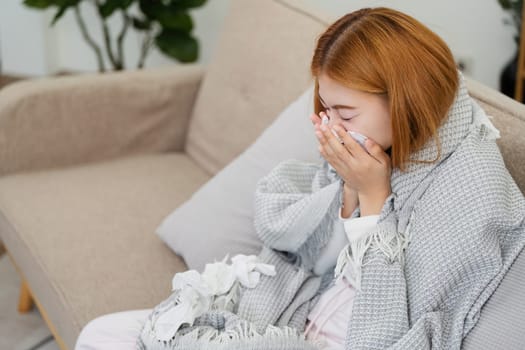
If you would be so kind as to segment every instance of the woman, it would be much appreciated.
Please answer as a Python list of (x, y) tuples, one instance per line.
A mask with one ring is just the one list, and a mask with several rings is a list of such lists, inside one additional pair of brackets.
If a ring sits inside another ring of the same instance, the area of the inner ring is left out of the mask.
[(258, 183), (255, 205), (255, 227), (265, 246), (257, 258), (235, 256), (231, 265), (212, 265), (200, 275), (194, 271), (175, 275), (173, 295), (154, 309), (105, 316), (91, 322), (78, 338), (77, 349), (129, 348), (164, 349), (202, 348), (229, 349), (459, 349), (464, 338), (477, 322), (481, 308), (496, 288), (525, 243), (525, 200), (505, 167), (495, 141), (498, 133), (479, 106), (468, 96), (449, 49), (439, 37), (413, 18), (392, 9), (376, 8), (356, 11), (336, 20), (318, 40), (311, 66), (315, 84), (315, 114), (311, 116), (324, 160), (321, 166), (292, 160), (282, 163)]

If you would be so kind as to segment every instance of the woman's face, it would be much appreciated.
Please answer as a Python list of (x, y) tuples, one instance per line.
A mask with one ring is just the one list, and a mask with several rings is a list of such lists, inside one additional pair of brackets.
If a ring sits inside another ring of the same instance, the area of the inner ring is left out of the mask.
[(318, 77), (319, 89), (319, 97), (327, 115), (330, 117), (329, 126), (340, 125), (347, 131), (354, 131), (369, 137), (381, 146), (385, 151), (392, 146), (392, 133), (390, 116), (388, 102), (385, 96), (374, 94), (352, 89), (344, 86), (327, 76), (323, 74)]

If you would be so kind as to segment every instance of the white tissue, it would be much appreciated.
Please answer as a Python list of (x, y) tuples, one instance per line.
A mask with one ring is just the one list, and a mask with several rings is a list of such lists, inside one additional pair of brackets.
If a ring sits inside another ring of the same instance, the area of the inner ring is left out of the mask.
[(233, 285), (235, 281), (235, 275), (234, 270), (232, 266), (228, 265), (224, 262), (218, 262), (220, 263), (206, 264), (202, 277), (205, 282), (208, 286), (210, 290), (211, 294), (216, 295), (224, 294), (230, 290)]
[(247, 256), (240, 254), (233, 257), (231, 266), (226, 263), (228, 256), (220, 262), (206, 264), (204, 271), (201, 275), (195, 270), (176, 273), (172, 280), (172, 291), (178, 291), (177, 304), (158, 317), (155, 323), (156, 336), (159, 340), (166, 341), (172, 338), (180, 327), (184, 324), (193, 324), (194, 320), (210, 308), (217, 296), (222, 297), (231, 290), (236, 281), (247, 288), (254, 288), (259, 281), (261, 274), (272, 276), (276, 275), (275, 266), (258, 262), (258, 258), (254, 255)]
[(232, 258), (232, 262), (235, 275), (239, 281), (242, 285), (248, 288), (254, 288), (259, 281), (261, 272), (266, 275), (273, 276), (276, 274), (274, 266), (268, 264), (258, 263), (258, 258), (254, 255), (247, 256), (240, 254)]
[(366, 149), (365, 144), (365, 143), (368, 138), (364, 135), (353, 131), (348, 131), (347, 133), (352, 137), (360, 144)]

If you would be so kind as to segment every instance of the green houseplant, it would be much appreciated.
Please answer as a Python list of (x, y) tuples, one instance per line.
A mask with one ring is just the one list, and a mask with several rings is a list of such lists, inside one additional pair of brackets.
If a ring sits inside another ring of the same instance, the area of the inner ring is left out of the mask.
[(511, 60), (503, 68), (500, 77), (500, 91), (511, 98), (515, 98), (515, 91), (517, 68), (517, 64), (519, 52), (521, 27), (521, 23), (523, 0), (498, 0), (500, 5), (511, 17), (503, 21), (505, 24), (513, 26), (515, 30), (514, 39), (517, 49)]
[(505, 20), (505, 23), (514, 26), (516, 31), (514, 38), (517, 44), (519, 45), (519, 41), (521, 26), (521, 17), (523, 1), (521, 0), (498, 0), (501, 7), (509, 13), (511, 17), (510, 20)]
[[(147, 56), (153, 46), (155, 46), (166, 55), (181, 62), (195, 62), (198, 57), (198, 41), (191, 33), (194, 27), (192, 19), (189, 13), (189, 9), (200, 7), (205, 4), (206, 0), (24, 0), (23, 2), (26, 6), (37, 9), (55, 8), (56, 12), (51, 23), (53, 25), (69, 10), (74, 11), (76, 21), (84, 39), (94, 52), (97, 58), (98, 70), (102, 72), (106, 71), (103, 55), (104, 50), (113, 69), (120, 70), (125, 69), (123, 42), (130, 27), (140, 32), (142, 40), (137, 68), (143, 68)], [(85, 3), (94, 6), (100, 19), (103, 36), (103, 48), (94, 40), (84, 20), (80, 6)], [(112, 37), (108, 23), (108, 19), (115, 15), (120, 15), (122, 24), (119, 32), (115, 38)]]

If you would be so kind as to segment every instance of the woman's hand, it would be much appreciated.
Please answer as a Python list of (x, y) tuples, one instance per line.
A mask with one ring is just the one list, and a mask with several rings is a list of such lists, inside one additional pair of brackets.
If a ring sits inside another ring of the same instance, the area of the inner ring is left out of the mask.
[(341, 210), (341, 217), (345, 219), (350, 217), (354, 211), (359, 205), (358, 193), (355, 189), (350, 187), (345, 183), (343, 187), (343, 204)]
[[(348, 218), (359, 204), (358, 192), (353, 188), (349, 186), (345, 182), (343, 189), (343, 204), (341, 210), (341, 218)], [(322, 119), (318, 114), (313, 113), (310, 117), (310, 119), (315, 128), (316, 132), (320, 132), (320, 126), (322, 123)]]
[(321, 154), (332, 166), (344, 181), (345, 185), (356, 190), (358, 194), (361, 211), (361, 216), (379, 214), (386, 199), (391, 193), (390, 177), (391, 175), (391, 162), (390, 158), (379, 145), (370, 139), (367, 140), (365, 145), (369, 153), (368, 153), (350, 136), (346, 132), (341, 126), (335, 125), (333, 128), (343, 143), (342, 143), (334, 136), (329, 128), (321, 123), (321, 117), (312, 115), (310, 118), (316, 131), (316, 135), (320, 143), (319, 150)]
[(313, 124), (316, 131), (317, 131), (319, 126), (321, 125), (322, 119), (320, 116), (315, 113), (313, 113), (310, 115), (310, 119), (312, 123)]

